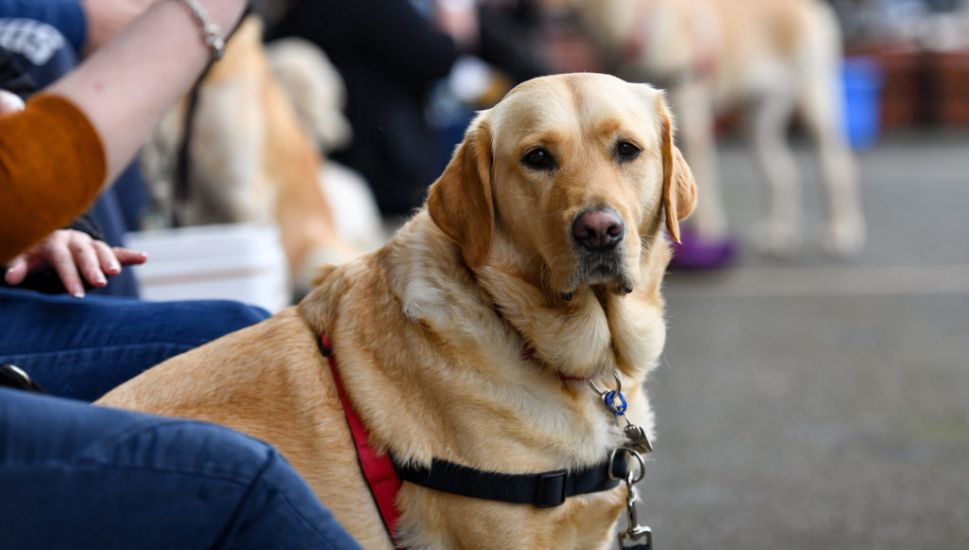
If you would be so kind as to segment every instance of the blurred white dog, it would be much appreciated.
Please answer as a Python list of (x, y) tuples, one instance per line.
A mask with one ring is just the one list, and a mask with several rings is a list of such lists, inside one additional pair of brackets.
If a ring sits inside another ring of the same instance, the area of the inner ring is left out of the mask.
[(694, 217), (699, 236), (718, 241), (727, 234), (717, 175), (713, 123), (718, 111), (740, 106), (751, 114), (751, 131), (756, 158), (767, 183), (767, 213), (757, 230), (757, 243), (770, 253), (791, 253), (802, 240), (802, 210), (797, 168), (785, 134), (792, 114), (798, 110), (808, 131), (816, 142), (826, 194), (828, 215), (824, 241), (827, 251), (841, 256), (857, 252), (865, 242), (865, 223), (860, 203), (857, 170), (841, 128), (843, 107), (840, 88), (841, 42), (839, 27), (830, 6), (818, 0), (572, 0), (592, 34), (618, 62), (624, 78), (647, 79), (667, 87), (681, 130), (681, 141), (703, 198)]

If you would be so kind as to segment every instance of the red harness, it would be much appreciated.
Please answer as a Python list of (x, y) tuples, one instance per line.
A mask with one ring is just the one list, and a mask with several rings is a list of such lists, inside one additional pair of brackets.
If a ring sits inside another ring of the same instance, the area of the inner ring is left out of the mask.
[(395, 546), (400, 547), (395, 531), (398, 519), (398, 514), (395, 504), (396, 496), (400, 489), (401, 482), (388, 453), (378, 454), (368, 443), (369, 435), (366, 428), (352, 407), (342, 384), (329, 337), (324, 334), (321, 338), (321, 349), (329, 364), (336, 389), (342, 405), (355, 446), (361, 470), (378, 508), (385, 527)]

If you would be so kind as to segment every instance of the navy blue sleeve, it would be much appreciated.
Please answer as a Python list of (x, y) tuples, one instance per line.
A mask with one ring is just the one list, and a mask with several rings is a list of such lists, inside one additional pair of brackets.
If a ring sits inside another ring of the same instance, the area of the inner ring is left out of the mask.
[(0, 0), (0, 18), (23, 18), (37, 20), (48, 24), (56, 28), (70, 41), (76, 52), (82, 52), (87, 38), (87, 23), (85, 14), (79, 0)]

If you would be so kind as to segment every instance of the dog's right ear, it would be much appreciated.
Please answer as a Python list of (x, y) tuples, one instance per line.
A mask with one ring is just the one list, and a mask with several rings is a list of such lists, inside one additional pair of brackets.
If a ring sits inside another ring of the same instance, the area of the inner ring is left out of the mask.
[(433, 221), (443, 232), (460, 246), (466, 263), (471, 269), (484, 265), (490, 253), (495, 220), (491, 180), (493, 159), (490, 126), (480, 114), (471, 124), (443, 174), (430, 188), (427, 200), (427, 207)]

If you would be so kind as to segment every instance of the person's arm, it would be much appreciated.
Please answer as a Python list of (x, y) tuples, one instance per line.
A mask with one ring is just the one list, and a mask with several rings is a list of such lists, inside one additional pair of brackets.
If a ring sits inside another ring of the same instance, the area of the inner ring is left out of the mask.
[[(181, 0), (163, 0), (156, 3), (141, 16), (124, 28), (117, 37), (85, 61), (75, 70), (49, 88), (46, 92), (62, 96), (77, 105), (90, 121), (102, 139), (107, 163), (107, 177), (110, 181), (124, 168), (164, 114), (195, 81), (212, 56), (201, 37), (199, 25), (186, 5)], [(208, 12), (211, 20), (221, 28), (223, 36), (230, 31), (239, 19), (245, 6), (244, 0), (199, 0)]]
[(142, 14), (150, 5), (159, 0), (72, 0), (83, 7), (86, 24), (86, 41), (82, 50), (78, 50), (78, 53), (88, 55), (110, 41), (118, 32), (138, 16)]
[[(126, 166), (159, 119), (194, 82), (212, 55), (201, 37), (199, 24), (181, 0), (161, 0), (74, 71), (31, 100), (24, 112), (0, 116), (0, 263), (7, 262), (80, 214), (96, 196), (105, 181), (111, 181)], [(235, 25), (243, 10), (245, 0), (199, 0), (224, 34)]]
[(15, 114), (0, 115), (0, 265), (26, 250), (56, 229), (64, 226), (79, 215), (95, 198), (105, 181), (105, 160), (99, 136), (85, 116), (77, 107), (62, 97), (42, 94), (31, 99), (24, 110)]

